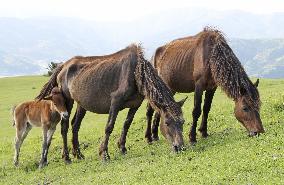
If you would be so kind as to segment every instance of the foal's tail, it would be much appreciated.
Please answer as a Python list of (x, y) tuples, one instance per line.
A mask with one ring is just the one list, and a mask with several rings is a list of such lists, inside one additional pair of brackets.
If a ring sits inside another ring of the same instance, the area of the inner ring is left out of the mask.
[(16, 106), (14, 105), (11, 109), (12, 122), (12, 126), (15, 126), (15, 118), (14, 118)]
[(41, 100), (45, 97), (51, 93), (52, 89), (58, 85), (57, 82), (57, 77), (61, 70), (62, 70), (63, 66), (63, 64), (61, 64), (61, 65), (57, 67), (54, 71), (54, 72), (51, 76), (49, 81), (45, 84), (40, 92), (40, 93), (35, 99)]

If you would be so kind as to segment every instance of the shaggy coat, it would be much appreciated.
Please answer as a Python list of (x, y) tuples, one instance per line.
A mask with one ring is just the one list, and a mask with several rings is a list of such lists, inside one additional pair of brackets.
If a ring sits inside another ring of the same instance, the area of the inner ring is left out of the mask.
[[(259, 114), (260, 104), (261, 104), (258, 90), (248, 77), (242, 65), (229, 46), (225, 38), (221, 32), (207, 27), (201, 32), (196, 35), (178, 39), (158, 48), (152, 58), (152, 64), (157, 70), (159, 75), (162, 79), (174, 93), (177, 92), (187, 93), (194, 92), (194, 109), (192, 113), (193, 118), (193, 122), (190, 133), (190, 142), (196, 142), (196, 127), (197, 121), (201, 113), (202, 92), (206, 90), (204, 102), (202, 122), (199, 130), (201, 131), (203, 137), (207, 137), (207, 119), (210, 109), (213, 96), (215, 91), (218, 86), (231, 98), (235, 101), (235, 116), (247, 129), (251, 136), (264, 131)], [(153, 139), (158, 139), (157, 132), (157, 127), (160, 115), (156, 114), (151, 137), (151, 123), (152, 111), (150, 106), (147, 113), (148, 117), (148, 127), (146, 133), (146, 138), (150, 141)]]
[[(58, 67), (58, 68), (49, 81), (44, 87), (37, 98), (42, 100), (52, 87), (58, 86), (62, 89), (68, 105), (67, 108), (69, 113), (71, 111), (74, 99), (78, 105), (74, 119), (72, 120), (73, 132), (73, 136), (72, 140), (73, 146), (73, 154), (79, 158), (83, 157), (79, 148), (78, 133), (80, 125), (86, 111), (102, 114), (109, 114), (109, 118), (105, 130), (105, 137), (101, 145), (99, 154), (104, 159), (108, 159), (108, 143), (109, 137), (113, 129), (116, 118), (119, 111), (125, 108), (129, 108), (129, 110), (118, 145), (122, 153), (126, 152), (125, 144), (127, 132), (137, 110), (145, 97), (155, 109), (161, 113), (172, 129), (168, 137), (172, 144), (175, 150), (179, 150), (183, 146), (182, 129), (182, 125), (184, 121), (182, 115), (181, 107), (178, 103), (174, 101), (173, 94), (163, 82), (157, 74), (149, 62), (144, 58), (142, 48), (138, 45), (133, 44), (122, 50), (110, 55), (93, 57), (77, 57), (70, 60)], [(62, 122), (62, 131), (64, 147), (64, 151), (63, 156), (65, 160), (69, 161), (67, 142), (67, 136), (68, 122)]]

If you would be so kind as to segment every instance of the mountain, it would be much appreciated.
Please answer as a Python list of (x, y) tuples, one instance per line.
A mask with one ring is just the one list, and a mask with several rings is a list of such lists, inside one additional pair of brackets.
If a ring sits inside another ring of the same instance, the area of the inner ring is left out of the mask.
[(147, 16), (135, 21), (127, 22), (123, 21), (119, 22), (99, 22), (82, 20), (74, 18), (51, 17), (29, 18), (24, 19), (12, 18), (0, 18), (0, 76), (5, 76), (35, 74), (42, 74), (46, 72), (47, 64), (51, 62), (59, 62), (64, 61), (76, 55), (102, 55), (114, 52), (123, 48), (133, 42), (142, 42), (147, 56), (149, 59), (157, 47), (176, 38), (182, 37), (195, 34), (202, 30), (205, 25), (214, 25), (225, 33), (234, 51), (244, 65), (250, 75), (271, 78), (284, 78), (283, 68), (284, 50), (284, 33), (281, 27), (284, 23), (284, 13), (265, 14), (261, 15), (238, 11), (214, 11), (202, 9), (175, 9), (177, 10), (165, 11)]
[(261, 77), (268, 78), (284, 78), (284, 39), (232, 39), (230, 42), (231, 47), (240, 60), (244, 66), (247, 72), (251, 76)]

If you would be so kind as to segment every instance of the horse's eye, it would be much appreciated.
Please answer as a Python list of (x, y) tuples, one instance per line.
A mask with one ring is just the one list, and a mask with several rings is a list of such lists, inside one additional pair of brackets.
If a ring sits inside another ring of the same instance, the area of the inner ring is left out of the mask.
[(243, 111), (245, 112), (249, 112), (249, 109), (247, 107), (243, 107)]

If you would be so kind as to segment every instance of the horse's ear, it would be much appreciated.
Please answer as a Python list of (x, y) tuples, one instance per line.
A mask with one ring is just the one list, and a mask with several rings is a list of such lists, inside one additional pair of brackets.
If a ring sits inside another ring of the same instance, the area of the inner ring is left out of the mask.
[(52, 100), (52, 96), (50, 95), (48, 96), (43, 98), (43, 100)]
[(178, 102), (176, 103), (178, 103), (181, 108), (187, 99), (189, 97), (187, 96), (186, 96), (186, 97)]
[(258, 78), (254, 84), (255, 87), (258, 87), (259, 83), (259, 79)]

